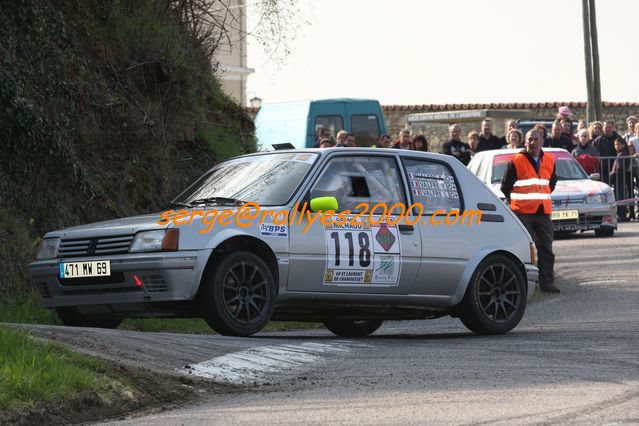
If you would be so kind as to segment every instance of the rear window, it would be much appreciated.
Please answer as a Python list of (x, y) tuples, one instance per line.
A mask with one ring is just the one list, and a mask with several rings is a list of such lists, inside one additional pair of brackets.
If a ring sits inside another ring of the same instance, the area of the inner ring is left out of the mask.
[(356, 142), (358, 146), (370, 146), (376, 143), (376, 142), (379, 137), (379, 122), (376, 115), (353, 115), (351, 118), (351, 131), (356, 137)]
[(338, 131), (344, 129), (343, 120), (340, 115), (327, 115), (316, 117), (314, 125), (315, 133), (316, 137), (321, 128), (326, 128), (330, 130), (331, 136), (335, 137), (337, 132)]

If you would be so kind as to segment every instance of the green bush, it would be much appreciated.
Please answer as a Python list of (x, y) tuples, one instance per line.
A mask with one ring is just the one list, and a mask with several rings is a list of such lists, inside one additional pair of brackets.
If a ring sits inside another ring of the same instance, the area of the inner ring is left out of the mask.
[(9, 7), (0, 7), (0, 112), (0, 146), (4, 147), (0, 160), (0, 295), (2, 301), (24, 297), (29, 288), (24, 269), (29, 261), (31, 247), (38, 237), (51, 230), (106, 219), (155, 211), (217, 162), (229, 156), (250, 152), (256, 149), (252, 122), (239, 106), (222, 93), (201, 43), (184, 26), (165, 0), (120, 1), (116, 0), (17, 0)]

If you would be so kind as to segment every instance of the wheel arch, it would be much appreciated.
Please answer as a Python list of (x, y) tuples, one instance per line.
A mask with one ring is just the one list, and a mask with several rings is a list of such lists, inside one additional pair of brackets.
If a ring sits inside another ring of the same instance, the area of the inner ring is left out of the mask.
[(206, 279), (207, 274), (211, 272), (217, 260), (226, 253), (239, 250), (246, 250), (260, 257), (267, 265), (273, 276), (275, 284), (276, 294), (279, 292), (279, 270), (277, 258), (273, 250), (268, 244), (256, 237), (248, 235), (235, 235), (219, 243), (212, 251), (208, 259), (198, 286), (198, 296), (202, 288), (202, 282)]
[(511, 252), (501, 248), (487, 248), (477, 253), (469, 260), (457, 286), (457, 290), (453, 296), (451, 301), (451, 305), (456, 305), (460, 303), (464, 297), (471, 279), (477, 268), (482, 261), (487, 258), (494, 255), (504, 255), (513, 261), (517, 266), (522, 274), (525, 283), (527, 280), (527, 276), (525, 266), (521, 259)]

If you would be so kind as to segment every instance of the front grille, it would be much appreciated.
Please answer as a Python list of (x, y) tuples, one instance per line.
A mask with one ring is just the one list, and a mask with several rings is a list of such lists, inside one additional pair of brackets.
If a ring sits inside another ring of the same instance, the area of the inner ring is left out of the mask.
[(135, 234), (110, 236), (86, 238), (66, 239), (61, 240), (59, 251), (59, 256), (63, 258), (89, 256), (97, 256), (129, 253), (128, 251)]
[(159, 292), (164, 292), (168, 290), (168, 287), (164, 280), (162, 276), (158, 275), (146, 275), (142, 277), (144, 289), (150, 293)]
[(554, 199), (552, 200), (555, 207), (567, 207), (572, 206), (583, 205), (585, 200), (586, 199), (582, 197), (580, 198), (574, 198)]

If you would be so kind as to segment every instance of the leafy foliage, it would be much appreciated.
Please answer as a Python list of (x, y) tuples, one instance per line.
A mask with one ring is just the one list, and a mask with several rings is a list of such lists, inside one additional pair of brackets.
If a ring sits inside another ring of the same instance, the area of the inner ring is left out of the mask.
[(0, 157), (0, 234), (3, 246), (12, 248), (0, 250), (0, 297), (18, 299), (27, 295), (26, 274), (3, 275), (13, 264), (24, 268), (29, 260), (28, 252), (38, 236), (49, 230), (105, 219), (154, 211), (225, 156), (255, 151), (252, 121), (238, 105), (223, 94), (215, 77), (202, 36), (188, 31), (188, 23), (181, 19), (175, 2), (164, 0), (119, 1), (115, 0), (0, 0), (0, 31), (3, 35), (0, 51), (0, 140), (3, 151)]

